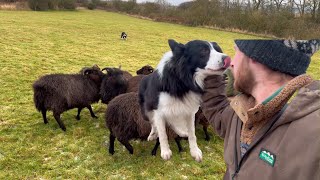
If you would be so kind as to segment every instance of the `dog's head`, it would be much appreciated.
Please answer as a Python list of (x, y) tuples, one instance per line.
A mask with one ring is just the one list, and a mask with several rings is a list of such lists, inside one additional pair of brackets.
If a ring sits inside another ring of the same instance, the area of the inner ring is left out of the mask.
[(165, 54), (157, 69), (161, 77), (164, 66), (175, 66), (179, 74), (179, 78), (185, 80), (189, 79), (202, 88), (203, 88), (203, 84), (204, 78), (209, 75), (216, 74), (221, 75), (223, 74), (223, 70), (229, 66), (231, 61), (230, 57), (223, 53), (222, 50), (217, 43), (213, 42), (203, 41), (199, 40), (195, 40), (191, 41), (184, 45), (175, 41), (170, 39), (168, 42), (171, 49), (171, 51)]
[(190, 69), (196, 71), (205, 70), (209, 74), (216, 74), (218, 73), (222, 75), (223, 71), (220, 71), (226, 68), (230, 65), (231, 59), (225, 54), (223, 54), (222, 50), (217, 43), (198, 40), (191, 41), (184, 45), (173, 40), (169, 40), (169, 45), (172, 51), (173, 55), (173, 59), (180, 61), (184, 61), (185, 66), (188, 66), (184, 68)]

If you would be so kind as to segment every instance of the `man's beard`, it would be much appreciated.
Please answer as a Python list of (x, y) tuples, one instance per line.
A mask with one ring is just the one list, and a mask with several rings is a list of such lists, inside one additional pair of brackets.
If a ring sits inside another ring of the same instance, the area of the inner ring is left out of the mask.
[(249, 95), (251, 94), (255, 81), (255, 80), (254, 76), (252, 72), (248, 67), (247, 69), (248, 65), (247, 63), (242, 63), (238, 70), (238, 73), (236, 74), (234, 74), (234, 87), (236, 90)]

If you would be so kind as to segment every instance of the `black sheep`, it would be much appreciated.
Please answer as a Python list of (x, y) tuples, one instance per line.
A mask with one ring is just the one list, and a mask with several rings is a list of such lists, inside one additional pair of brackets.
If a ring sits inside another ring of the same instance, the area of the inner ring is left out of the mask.
[(128, 80), (128, 87), (127, 92), (138, 92), (140, 83), (141, 81), (146, 75), (136, 75), (138, 76), (134, 76)]
[(34, 101), (36, 109), (42, 113), (43, 119), (45, 124), (49, 123), (46, 117), (46, 112), (49, 110), (53, 111), (53, 115), (62, 130), (66, 131), (66, 128), (62, 121), (61, 122), (60, 115), (65, 111), (74, 108), (79, 108), (77, 118), (78, 120), (79, 115), (82, 108), (87, 107), (90, 111), (92, 117), (95, 117), (91, 107), (91, 104), (99, 101), (100, 97), (99, 92), (102, 79), (104, 75), (98, 67), (87, 68), (82, 74), (52, 74), (43, 76), (34, 82), (33, 86), (34, 94)]
[[(138, 100), (138, 94), (134, 92), (122, 94), (114, 98), (108, 105), (105, 116), (107, 126), (110, 131), (110, 138), (109, 153), (114, 155), (114, 142), (117, 137), (118, 141), (126, 147), (130, 154), (133, 154), (133, 148), (128, 141), (135, 139), (146, 140), (151, 130), (151, 126), (149, 122), (145, 121), (142, 116)], [(180, 139), (173, 131), (168, 129), (168, 133), (169, 137), (175, 138), (177, 144), (180, 152), (182, 149), (180, 143)], [(159, 144), (158, 139), (156, 144), (152, 151), (152, 155), (155, 155)]]
[(153, 73), (154, 70), (153, 67), (149, 66), (150, 65), (146, 65), (141, 68), (142, 69), (137, 70), (137, 76), (134, 76), (128, 79), (128, 87), (127, 92), (138, 92), (139, 86), (142, 79), (147, 75)]
[(136, 71), (136, 74), (139, 75), (147, 75), (153, 73), (154, 69), (153, 67), (149, 65), (146, 65), (144, 66), (140, 69)]
[[(81, 70), (82, 74), (56, 74), (46, 75), (42, 77), (33, 84), (34, 94), (34, 102), (37, 109), (42, 112), (44, 123), (47, 124), (46, 111), (51, 110), (60, 127), (65, 131), (66, 129), (60, 118), (60, 114), (67, 110), (74, 108), (78, 108), (78, 113), (76, 118), (79, 120), (81, 111), (85, 106), (89, 109), (92, 117), (96, 117), (92, 111), (91, 104), (97, 102), (102, 98), (103, 101), (107, 102), (119, 94), (126, 92), (127, 86), (127, 81), (125, 80), (121, 71), (114, 68), (105, 68), (101, 70), (96, 65), (91, 68), (86, 67)], [(107, 70), (107, 74), (102, 73), (103, 70)]]
[(100, 90), (101, 100), (102, 103), (108, 104), (112, 99), (120, 94), (126, 93), (128, 86), (128, 81), (125, 76), (123, 71), (121, 69), (117, 68), (105, 68), (102, 70), (106, 70), (107, 72), (102, 82)]

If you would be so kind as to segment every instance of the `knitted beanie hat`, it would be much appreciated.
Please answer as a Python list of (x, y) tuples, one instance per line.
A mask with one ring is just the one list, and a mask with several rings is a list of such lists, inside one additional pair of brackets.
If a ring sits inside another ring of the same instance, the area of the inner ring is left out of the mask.
[(315, 40), (235, 40), (235, 42), (240, 51), (252, 59), (261, 63), (276, 71), (279, 71), (293, 76), (297, 76), (305, 73), (310, 63), (311, 57), (316, 51), (320, 49), (320, 39)]

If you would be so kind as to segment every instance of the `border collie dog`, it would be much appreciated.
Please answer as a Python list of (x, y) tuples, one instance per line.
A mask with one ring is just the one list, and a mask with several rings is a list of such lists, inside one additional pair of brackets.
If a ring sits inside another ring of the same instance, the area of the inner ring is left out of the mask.
[(166, 160), (171, 158), (172, 153), (169, 147), (166, 131), (166, 126), (168, 126), (173, 130), (181, 137), (188, 137), (191, 156), (198, 162), (202, 161), (202, 152), (198, 147), (195, 134), (195, 114), (198, 110), (201, 102), (201, 96), (203, 92), (204, 80), (208, 75), (217, 74), (222, 74), (224, 69), (229, 66), (231, 59), (227, 55), (223, 54), (221, 49), (216, 43), (198, 40), (191, 41), (184, 45), (173, 40), (168, 41), (171, 51), (165, 53), (159, 64), (155, 72), (147, 76), (141, 81), (139, 89), (139, 101), (143, 115), (146, 120), (150, 121), (152, 128), (148, 138), (149, 141), (159, 138), (161, 151), (161, 157)]
[(121, 35), (121, 39), (126, 40), (127, 36), (128, 35), (124, 32), (122, 32)]

